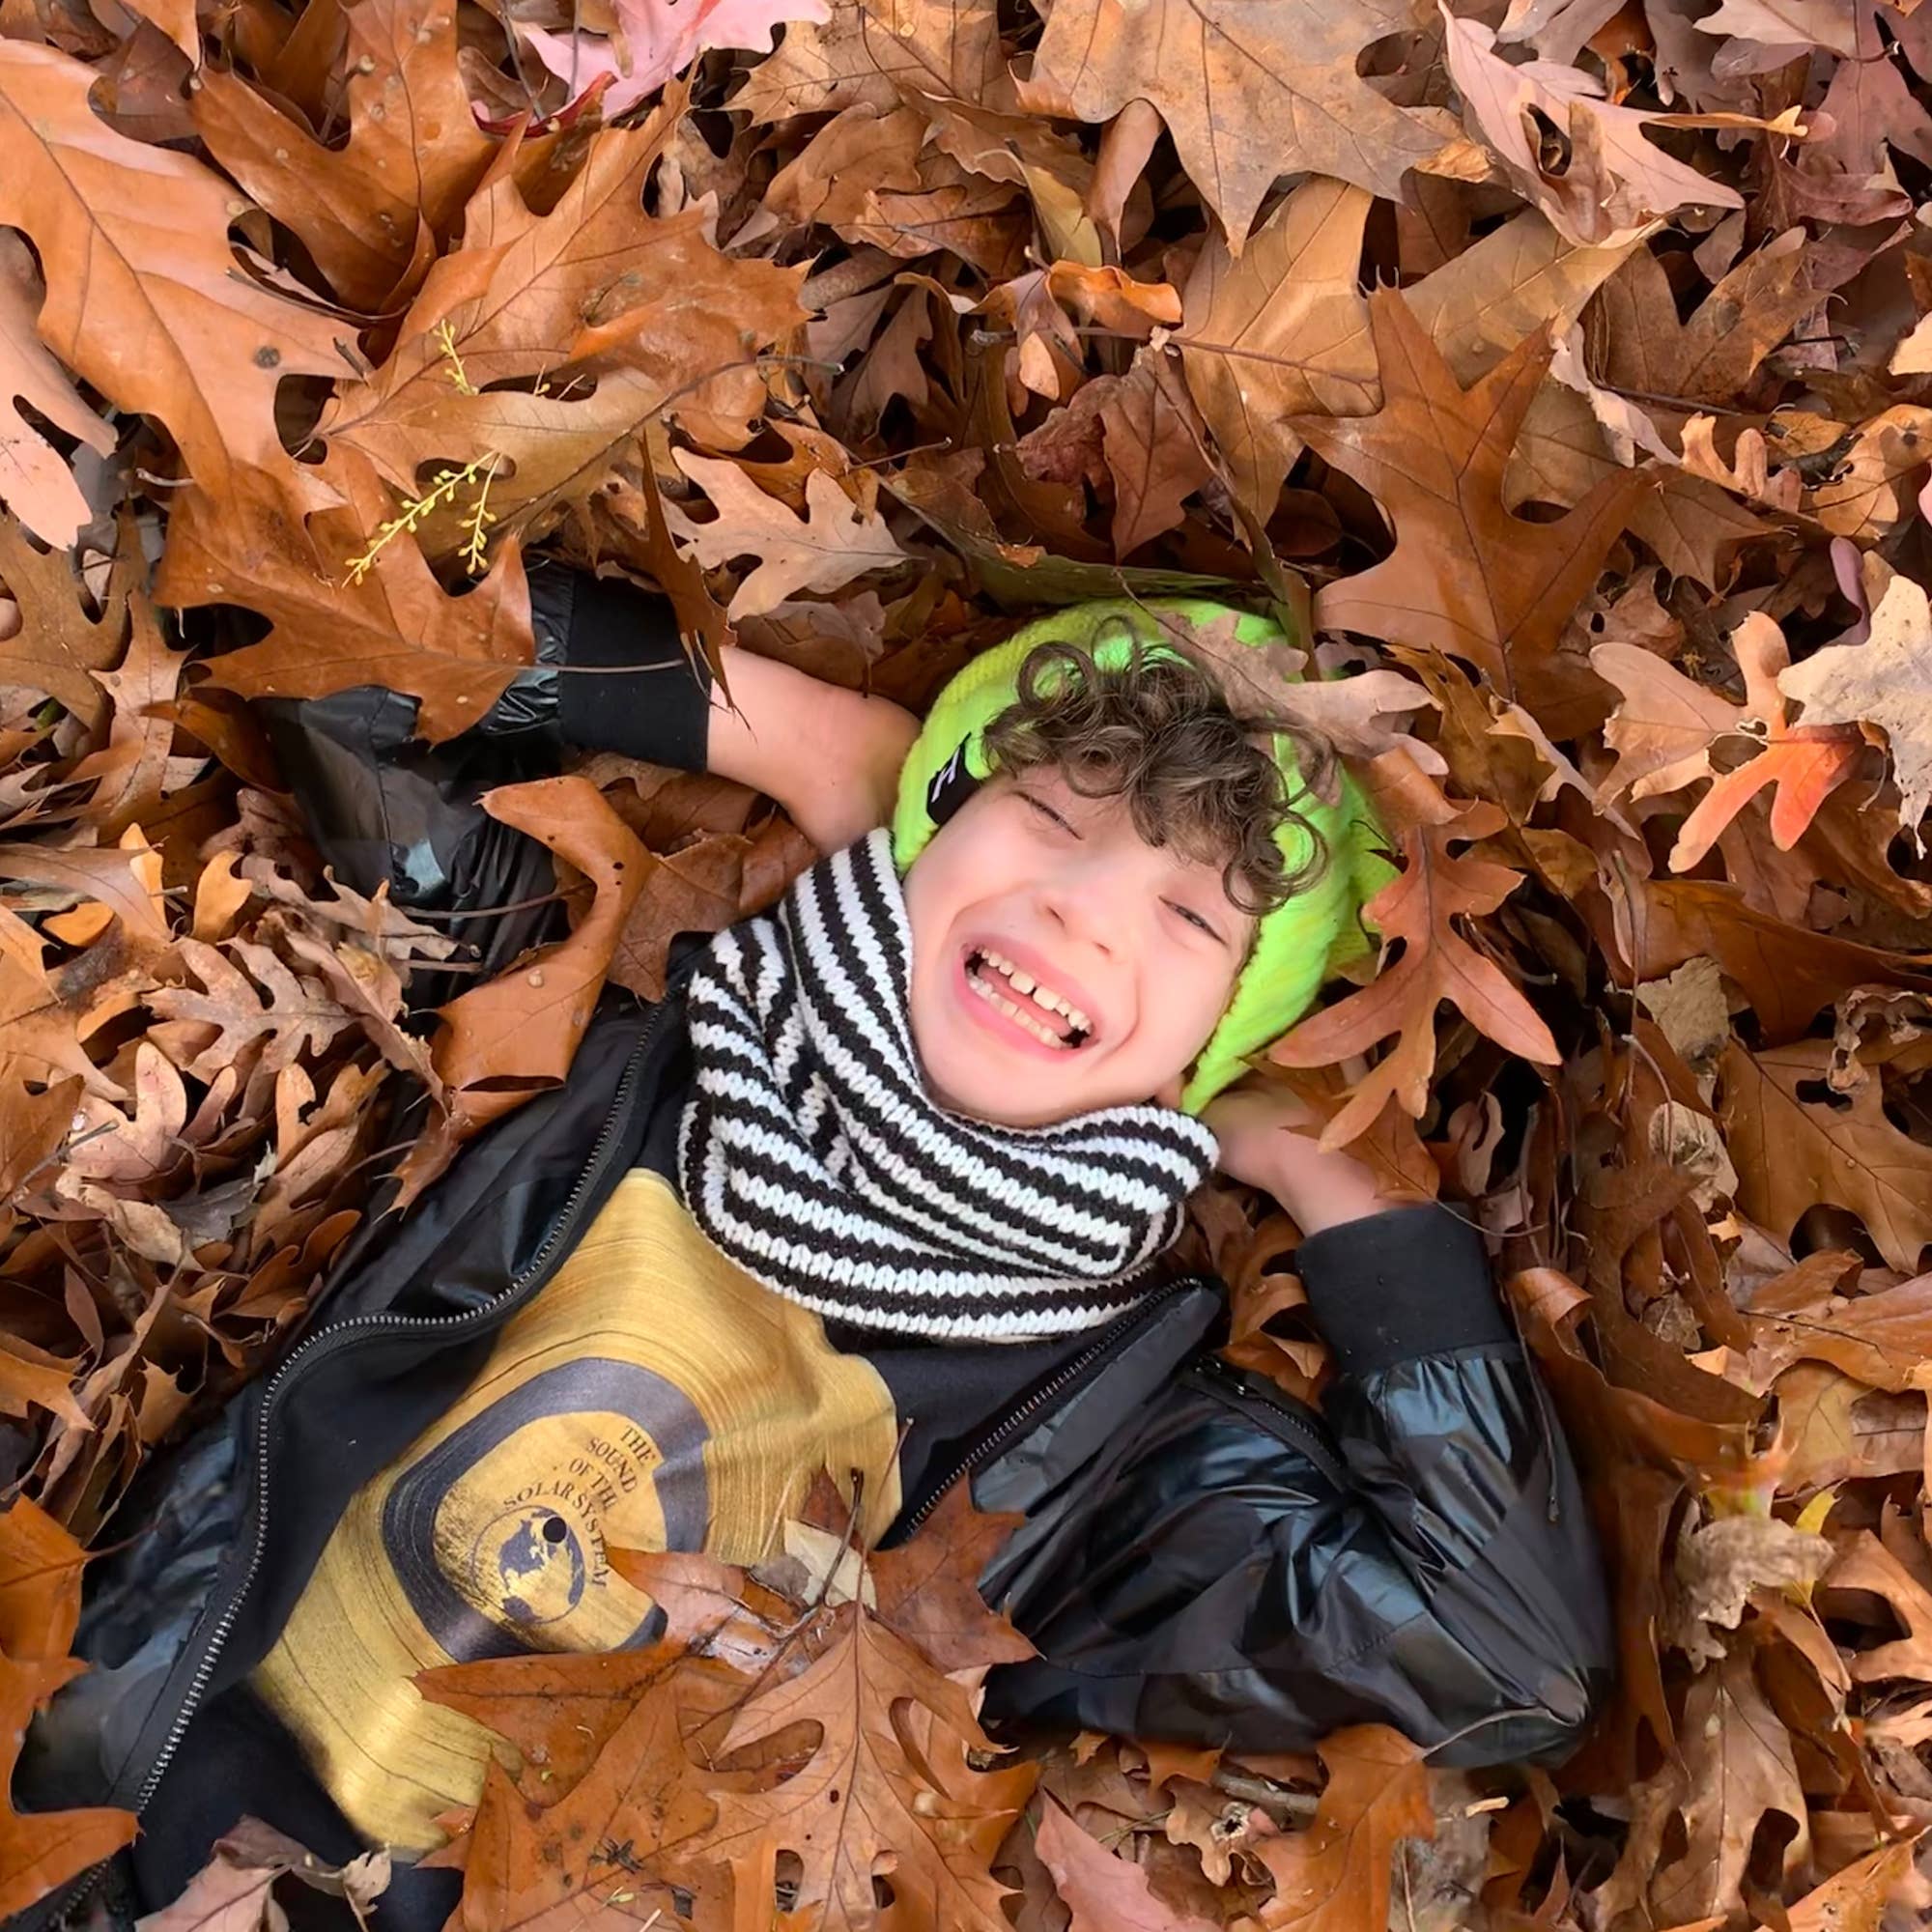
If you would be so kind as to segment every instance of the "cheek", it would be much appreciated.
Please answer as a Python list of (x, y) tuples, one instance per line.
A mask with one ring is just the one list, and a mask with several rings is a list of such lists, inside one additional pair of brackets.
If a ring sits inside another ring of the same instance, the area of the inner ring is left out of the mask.
[(1239, 968), (1219, 958), (1206, 958), (1189, 949), (1173, 948), (1151, 951), (1141, 996), (1142, 1023), (1151, 1052), (1177, 1065), (1188, 1065), (1204, 1047), (1232, 998)]

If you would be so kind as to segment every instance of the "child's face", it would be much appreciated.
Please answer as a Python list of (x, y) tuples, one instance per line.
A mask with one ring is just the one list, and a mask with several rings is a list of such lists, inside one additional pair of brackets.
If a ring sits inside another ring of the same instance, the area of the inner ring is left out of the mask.
[(913, 942), (910, 1020), (927, 1085), (940, 1103), (960, 1114), (1011, 1126), (1040, 1126), (1109, 1105), (1178, 1099), (1182, 1077), (1219, 1022), (1246, 955), (1255, 922), (1226, 895), (1219, 867), (1143, 841), (1123, 799), (1083, 799), (1054, 771), (990, 779), (938, 832), (906, 875), (905, 894)]

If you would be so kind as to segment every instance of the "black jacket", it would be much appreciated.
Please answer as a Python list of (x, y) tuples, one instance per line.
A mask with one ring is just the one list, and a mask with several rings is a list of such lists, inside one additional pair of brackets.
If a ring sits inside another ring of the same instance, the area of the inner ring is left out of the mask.
[[(1341, 1367), (1321, 1415), (1228, 1368), (1213, 1352), (1225, 1298), (1210, 1280), (1174, 1281), (1105, 1331), (1033, 1348), (875, 1347), (876, 1338), (833, 1333), (838, 1347), (867, 1352), (908, 1421), (899, 1536), (964, 1472), (980, 1504), (1027, 1514), (982, 1581), (1042, 1653), (992, 1675), (989, 1714), (1137, 1736), (1267, 1750), (1306, 1746), (1341, 1724), (1384, 1720), (1452, 1765), (1559, 1755), (1576, 1743), (1611, 1668), (1608, 1614), (1596, 1552), (1571, 1458), (1492, 1290), (1479, 1238), (1445, 1209), (1401, 1209), (1312, 1238), (1298, 1256), (1312, 1309)], [(92, 1663), (36, 1726), (16, 1795), (29, 1806), (109, 1802), (144, 1812), (134, 1862), (143, 1910), (173, 1896), (241, 1808), (268, 1817), (327, 1857), (355, 1851), (354, 1834), (247, 1690), (352, 1497), (462, 1393), (500, 1325), (537, 1294), (633, 1164), (658, 1165), (689, 1074), (676, 993), (660, 1008), (608, 1000), (565, 1085), (499, 1122), (408, 1216), (371, 1221), (350, 1247), (305, 1337), (202, 1434), (145, 1472), (91, 1572), (78, 1650)], [(406, 700), (363, 692), (288, 709), (277, 724), (325, 851), (358, 891), (388, 877), (399, 902), (461, 907), (516, 890), (538, 861), (473, 807), (478, 790), (554, 759), (556, 709), (536, 675), (515, 701), (522, 722), (433, 753), (409, 743)], [(404, 1878), (383, 1909), (387, 1926), (438, 1926), (449, 1905), (446, 1874)], [(548, 649), (570, 651), (571, 579), (545, 590)]]

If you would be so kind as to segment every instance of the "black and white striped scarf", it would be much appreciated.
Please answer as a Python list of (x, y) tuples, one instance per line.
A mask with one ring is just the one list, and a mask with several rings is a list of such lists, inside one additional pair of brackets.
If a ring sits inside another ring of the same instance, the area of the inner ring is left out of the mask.
[(1148, 1265), (1179, 1234), (1184, 1199), (1211, 1169), (1217, 1143), (1199, 1121), (1158, 1104), (1116, 1106), (1038, 1128), (1001, 1127), (948, 1112), (923, 1088), (907, 1016), (912, 940), (888, 832), (881, 830), (802, 875), (774, 912), (721, 933), (690, 980), (686, 1006), (697, 1074), (679, 1132), (679, 1180), (687, 1207), (709, 1238), (756, 1280), (823, 1315), (876, 1329), (932, 1338), (1021, 1341), (1105, 1323), (1146, 1292)]

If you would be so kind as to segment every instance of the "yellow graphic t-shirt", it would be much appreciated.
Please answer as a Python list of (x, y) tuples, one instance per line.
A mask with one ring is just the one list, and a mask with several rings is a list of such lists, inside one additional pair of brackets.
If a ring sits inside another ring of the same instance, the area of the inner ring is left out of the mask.
[(277, 1643), (256, 1672), (255, 1689), (296, 1737), (348, 1819), (371, 1839), (416, 1851), (440, 1842), (436, 1814), (476, 1801), (486, 1761), (501, 1742), (467, 1717), (422, 1700), (411, 1678), (428, 1666), (526, 1651), (592, 1651), (646, 1641), (653, 1633), (651, 1600), (611, 1570), (610, 1548), (701, 1549), (737, 1563), (771, 1555), (817, 1469), (865, 1472), (865, 1533), (880, 1535), (897, 1512), (895, 1408), (885, 1382), (866, 1360), (834, 1350), (818, 1317), (758, 1285), (704, 1239), (665, 1178), (641, 1170), (627, 1177), (557, 1273), (502, 1329), (487, 1362), (464, 1397), (353, 1499)]

